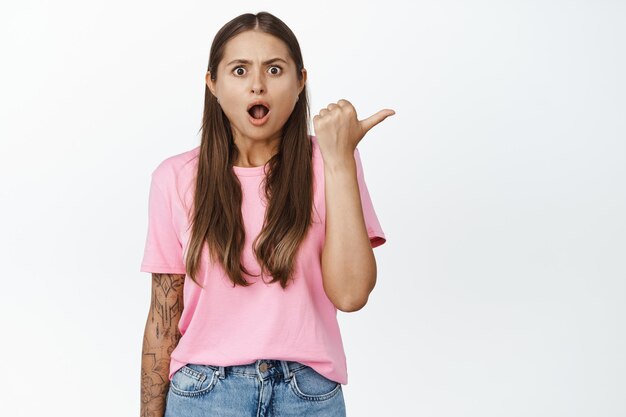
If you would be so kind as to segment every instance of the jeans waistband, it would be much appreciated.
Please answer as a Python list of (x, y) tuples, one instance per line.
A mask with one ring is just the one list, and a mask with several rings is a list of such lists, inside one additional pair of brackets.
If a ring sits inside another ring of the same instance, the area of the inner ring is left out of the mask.
[(285, 381), (289, 381), (295, 371), (306, 367), (306, 365), (296, 361), (291, 361), (267, 359), (260, 359), (248, 364), (227, 366), (208, 365), (197, 365), (200, 366), (205, 366), (215, 371), (219, 378), (223, 379), (230, 374), (235, 374), (251, 376), (258, 376), (261, 380), (269, 378), (277, 375), (281, 375)]

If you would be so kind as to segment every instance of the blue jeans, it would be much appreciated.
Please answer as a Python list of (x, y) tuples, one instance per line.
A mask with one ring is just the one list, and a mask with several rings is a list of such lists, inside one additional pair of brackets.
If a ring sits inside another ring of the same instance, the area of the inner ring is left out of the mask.
[(299, 362), (278, 360), (261, 360), (246, 365), (224, 366), (187, 364), (173, 374), (166, 400), (165, 417), (314, 417), (346, 417), (342, 385), (321, 375), (312, 368)]

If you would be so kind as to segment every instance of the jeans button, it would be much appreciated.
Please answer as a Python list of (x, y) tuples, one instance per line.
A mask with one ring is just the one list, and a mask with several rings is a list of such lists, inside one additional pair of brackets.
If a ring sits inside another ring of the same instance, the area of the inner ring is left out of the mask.
[(262, 362), (259, 367), (260, 371), (262, 372), (266, 372), (268, 368), (268, 364), (266, 362)]

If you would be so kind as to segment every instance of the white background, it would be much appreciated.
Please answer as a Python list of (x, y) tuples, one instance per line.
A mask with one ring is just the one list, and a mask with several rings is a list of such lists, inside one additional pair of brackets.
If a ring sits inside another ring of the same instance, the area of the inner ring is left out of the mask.
[(626, 416), (626, 221), (626, 54), (626, 3), (619, 1), (317, 1), (313, 2), (257, 1), (25, 1), (3, 2), (0, 11), (1, 72), (0, 77), (0, 197), (3, 277), (0, 295), (2, 321), (0, 414), (10, 416), (138, 416), (142, 333), (149, 307), (150, 275), (139, 271), (147, 227), (147, 204), (150, 173), (162, 159), (198, 146), (208, 54), (213, 36), (222, 25), (239, 14), (267, 10), (285, 21), (299, 38), (307, 71), (312, 114), (343, 97), (351, 101), (362, 119), (385, 107), (397, 113), (372, 129), (359, 145), (369, 190), (388, 242), (375, 250), (379, 279), (366, 307), (356, 313), (338, 313), (348, 360), (349, 384), (343, 387), (349, 416), (426, 416), (431, 417)]

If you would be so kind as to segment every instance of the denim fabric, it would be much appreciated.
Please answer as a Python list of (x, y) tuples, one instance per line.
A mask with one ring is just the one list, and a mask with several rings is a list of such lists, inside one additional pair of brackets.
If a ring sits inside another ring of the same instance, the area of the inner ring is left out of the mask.
[(249, 364), (224, 367), (211, 365), (187, 364), (174, 373), (170, 382), (166, 403), (165, 417), (323, 417), (346, 417), (342, 385), (321, 375), (309, 366), (293, 361), (271, 360), (262, 359)]

